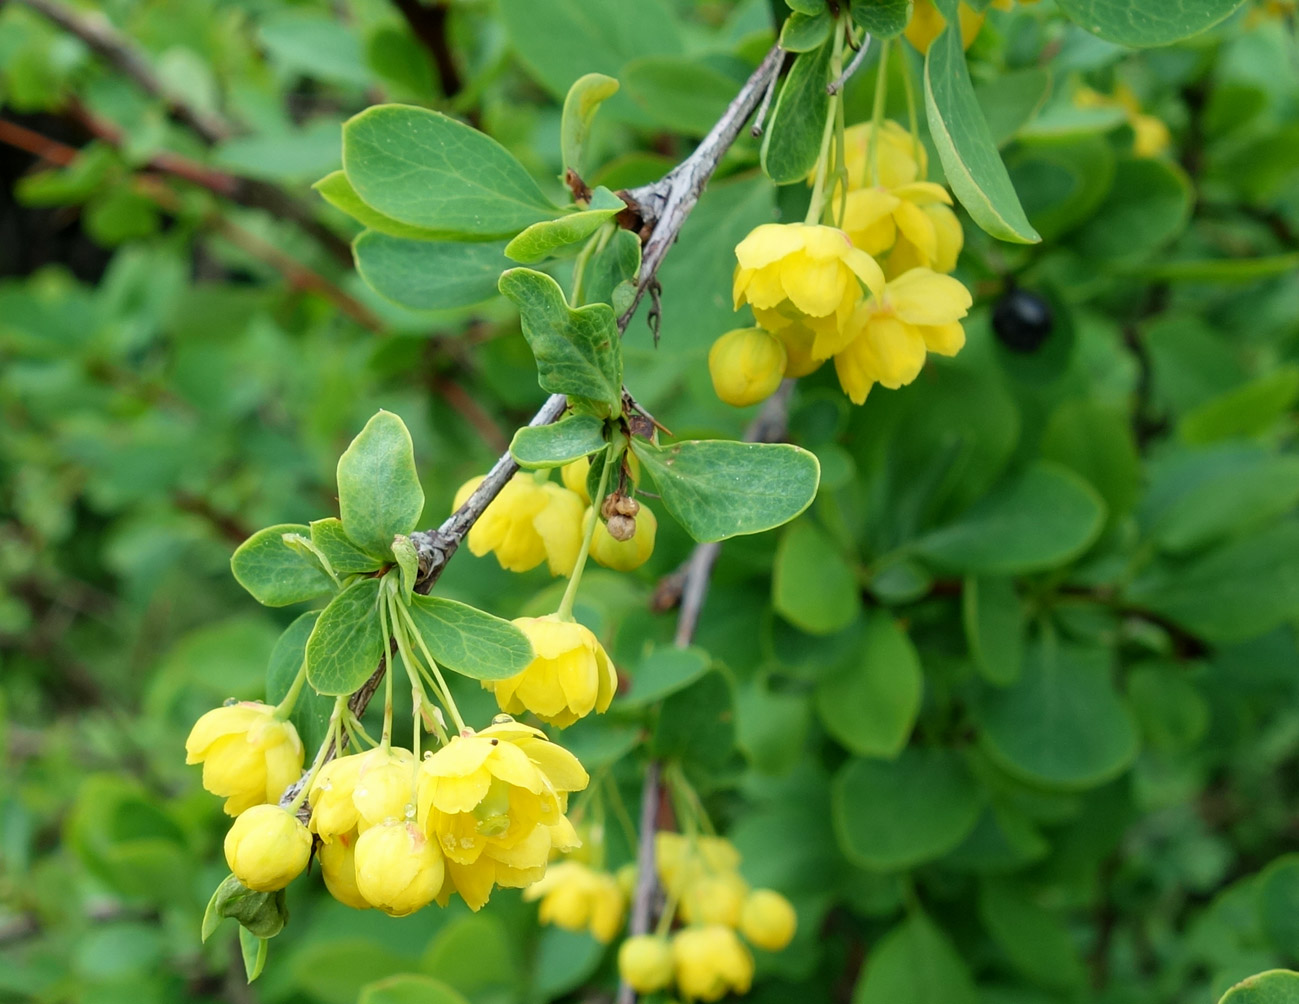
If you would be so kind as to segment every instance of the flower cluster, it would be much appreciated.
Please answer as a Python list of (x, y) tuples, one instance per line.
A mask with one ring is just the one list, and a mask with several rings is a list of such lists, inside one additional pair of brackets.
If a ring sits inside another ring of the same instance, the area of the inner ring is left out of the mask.
[(1113, 95), (1105, 95), (1088, 87), (1080, 87), (1074, 92), (1073, 99), (1075, 105), (1080, 108), (1115, 108), (1121, 111), (1133, 133), (1133, 153), (1138, 157), (1147, 158), (1156, 157), (1167, 149), (1171, 141), (1171, 136), (1168, 126), (1158, 117), (1142, 112), (1140, 101), (1130, 87), (1121, 82), (1116, 85)]
[(924, 180), (927, 167), (924, 147), (897, 123), (885, 122), (877, 129), (867, 122), (844, 131), (842, 165), (820, 165), (819, 178), (838, 177), (829, 196), (830, 208), (841, 207), (840, 227), (804, 223), (759, 225), (737, 247), (733, 294), (736, 310), (748, 303), (760, 327), (731, 331), (717, 340), (709, 354), (710, 373), (719, 398), (736, 406), (756, 403), (772, 393), (783, 378), (804, 377), (832, 358), (840, 384), (854, 403), (862, 404), (875, 383), (894, 390), (915, 380), (930, 352), (951, 356), (965, 344), (961, 321), (973, 301), (967, 288), (946, 273), (954, 269), (963, 243), (963, 232), (944, 187)]
[(728, 840), (707, 836), (689, 837), (671, 833), (658, 833), (655, 846), (658, 876), (684, 926), (667, 936), (673, 918), (671, 905), (660, 934), (631, 936), (619, 947), (618, 962), (621, 976), (636, 992), (651, 993), (673, 986), (687, 1000), (715, 1001), (729, 993), (743, 994), (749, 991), (755, 970), (750, 945), (765, 951), (781, 951), (792, 940), (797, 924), (796, 912), (786, 898), (771, 890), (751, 889), (739, 873), (740, 854)]
[(622, 929), (628, 905), (628, 891), (626, 879), (577, 860), (565, 860), (551, 866), (543, 878), (526, 889), (523, 894), (524, 901), (539, 901), (538, 920), (544, 924), (551, 924), (570, 931), (588, 930), (594, 938), (605, 944), (611, 942)]

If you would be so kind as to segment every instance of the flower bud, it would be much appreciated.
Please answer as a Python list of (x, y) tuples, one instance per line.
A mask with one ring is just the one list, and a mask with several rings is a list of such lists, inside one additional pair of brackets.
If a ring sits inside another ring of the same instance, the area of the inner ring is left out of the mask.
[(311, 834), (295, 814), (277, 805), (257, 805), (246, 810), (237, 817), (224, 841), (225, 856), (232, 873), (248, 888), (262, 892), (282, 889), (307, 866), (312, 846)]
[(566, 727), (589, 713), (606, 711), (617, 687), (617, 674), (603, 647), (588, 628), (576, 622), (561, 620), (555, 615), (538, 618), (518, 618), (514, 622), (529, 639), (537, 656), (522, 672), (503, 680), (483, 681), (483, 687), (494, 691), (500, 708), (511, 715), (530, 711), (549, 724)]
[(779, 951), (788, 946), (795, 933), (797, 925), (797, 915), (791, 903), (783, 895), (771, 890), (759, 889), (751, 892), (744, 902), (740, 922), (740, 929), (747, 940), (754, 945), (768, 951)]
[[(590, 552), (593, 559), (603, 566), (619, 571), (630, 571), (641, 566), (653, 553), (657, 531), (657, 520), (649, 506), (640, 506), (635, 518), (625, 515), (616, 515), (609, 520), (607, 526), (597, 520), (592, 539)], [(616, 520), (621, 528), (623, 520), (634, 528), (634, 533), (625, 539), (619, 539), (614, 533)], [(594, 510), (588, 510), (586, 519), (594, 519)]]
[(327, 889), (334, 898), (345, 905), (361, 910), (370, 909), (372, 904), (362, 896), (357, 885), (355, 862), (355, 848), (358, 837), (356, 831), (337, 835), (336, 839), (320, 845), (318, 855), (322, 876)]
[(717, 1000), (729, 992), (747, 993), (751, 985), (754, 967), (752, 956), (731, 928), (719, 925), (684, 928), (674, 936), (672, 944), (676, 981), (683, 997), (709, 1002)]
[(734, 928), (739, 926), (748, 890), (747, 884), (735, 871), (704, 876), (689, 886), (681, 900), (682, 914), (688, 922), (696, 924), (719, 925)]
[(590, 505), (590, 499), (587, 487), (587, 478), (591, 464), (589, 457), (583, 457), (564, 465), (561, 469), (561, 476), (564, 486), (579, 496), (585, 505)]
[(618, 967), (621, 978), (635, 991), (642, 994), (652, 993), (665, 988), (671, 983), (674, 972), (673, 950), (665, 938), (651, 935), (639, 935), (628, 938), (621, 944), (618, 954)]
[(753, 404), (766, 399), (776, 390), (784, 376), (787, 359), (785, 345), (777, 338), (761, 328), (736, 329), (723, 335), (715, 341), (709, 352), (708, 365), (714, 389), (720, 400), (737, 407)]
[(303, 761), (303, 747), (294, 726), (275, 717), (275, 708), (258, 702), (242, 702), (210, 710), (197, 720), (186, 741), (186, 763), (203, 763), (203, 786), (212, 793), (226, 798), (225, 812), (236, 817), (252, 806), (277, 802), (284, 790), (301, 776)]
[(355, 846), (355, 878), (358, 891), (370, 903), (392, 916), (407, 916), (432, 902), (442, 887), (445, 875), (444, 859), (436, 843), (429, 840), (415, 823), (390, 820), (370, 828), (360, 835)]

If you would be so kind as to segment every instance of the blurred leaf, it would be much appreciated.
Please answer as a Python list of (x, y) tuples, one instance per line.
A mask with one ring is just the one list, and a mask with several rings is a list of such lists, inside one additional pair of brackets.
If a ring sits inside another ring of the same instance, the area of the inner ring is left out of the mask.
[(919, 656), (907, 635), (891, 617), (879, 612), (869, 617), (859, 650), (860, 658), (821, 679), (816, 691), (816, 704), (819, 715), (826, 728), (842, 745), (859, 756), (895, 759), (902, 752), (910, 737), (920, 708), (923, 680)]
[(998, 686), (1009, 685), (1019, 678), (1022, 667), (1026, 617), (1024, 607), (1012, 579), (986, 576), (965, 578), (962, 593), (962, 615), (967, 642), (976, 667), (988, 682)]
[(464, 996), (445, 983), (432, 977), (412, 974), (399, 974), (368, 984), (362, 988), (356, 1004), (469, 1004)]
[[(306, 646), (321, 612), (313, 611), (299, 616), (282, 633), (271, 652), (266, 673), (266, 701), (277, 705), (287, 695), (306, 659)], [(307, 750), (316, 750), (328, 737), (328, 726), (335, 702), (331, 699), (318, 694), (308, 687), (300, 693), (290, 718)]]
[(821, 529), (808, 518), (793, 522), (782, 535), (777, 547), (772, 579), (772, 601), (777, 612), (802, 630), (814, 634), (830, 634), (843, 629), (857, 617), (861, 609), (860, 591), (854, 570), (839, 550)]
[(1299, 396), (1299, 366), (1287, 365), (1210, 400), (1185, 415), (1179, 425), (1178, 433), (1185, 442), (1196, 444), (1210, 443), (1229, 438), (1261, 435), (1275, 426), (1290, 410)]
[(1205, 30), (1230, 15), (1245, 0), (1181, 0), (1173, 5), (1158, 0), (1060, 0), (1060, 7), (1070, 18), (1089, 31), (1110, 42), (1137, 47), (1167, 45)]
[(1069, 990), (1085, 981), (1086, 973), (1070, 934), (1057, 914), (1040, 906), (1029, 898), (1022, 889), (1003, 881), (986, 881), (980, 886), (979, 913), (984, 925), (1015, 968), (1035, 983), (1050, 989)]
[(665, 760), (676, 760), (692, 769), (714, 769), (724, 762), (733, 750), (735, 741), (734, 698), (731, 687), (720, 672), (706, 672), (688, 687), (678, 690), (665, 700), (660, 711), (652, 742), (653, 755)]
[(628, 94), (658, 125), (686, 135), (702, 137), (711, 129), (735, 96), (740, 86), (736, 80), (705, 63), (685, 56), (659, 55), (639, 58), (627, 63), (622, 72), (622, 78)]
[(853, 992), (852, 1004), (973, 1004), (980, 999), (967, 966), (960, 954), (937, 925), (924, 912), (914, 912), (884, 937), (874, 948)]
[(1125, 413), (1096, 401), (1074, 399), (1063, 403), (1053, 412), (1044, 429), (1041, 450), (1042, 457), (1068, 468), (1084, 478), (1104, 499), (1109, 523), (1113, 525), (1126, 516), (1136, 502), (1141, 486), (1141, 463), (1129, 418)]
[(357, 34), (340, 21), (325, 14), (304, 10), (280, 10), (261, 20), (258, 33), (262, 44), (273, 60), (294, 71), (310, 77), (363, 87), (372, 82), (372, 76), (365, 63)]
[(854, 22), (877, 39), (887, 39), (901, 34), (905, 28), (911, 11), (907, 0), (852, 0), (851, 9), (851, 16)]
[(518, 962), (511, 932), (500, 918), (488, 912), (454, 919), (439, 930), (425, 952), (419, 968), (475, 1001), (500, 994), (512, 997), (519, 982)]
[(786, 51), (800, 53), (817, 49), (830, 39), (832, 26), (834, 22), (827, 9), (823, 8), (815, 14), (810, 15), (795, 11), (787, 18), (782, 26), (779, 38), (780, 47)]
[(397, 304), (418, 310), (446, 310), (477, 304), (496, 296), (499, 274), (511, 264), (504, 254), (503, 242), (464, 243), (445, 241), (409, 240), (368, 229), (358, 236), (353, 244), (358, 274), (375, 292)]
[(1008, 72), (975, 85), (974, 91), (981, 111), (988, 126), (989, 134), (997, 147), (1004, 147), (1041, 109), (1051, 91), (1052, 77), (1049, 70), (1038, 67)]
[(653, 703), (690, 685), (710, 668), (711, 661), (707, 653), (698, 648), (659, 647), (653, 650), (638, 665), (631, 675), (631, 687), (629, 693), (618, 696), (624, 707), (635, 707)]
[(461, 602), (435, 596), (414, 595), (408, 607), (417, 629), (439, 666), (478, 680), (505, 679), (522, 671), (534, 658), (532, 646), (521, 630), (508, 621)]
[(373, 416), (340, 457), (337, 467), (338, 498), (342, 525), (349, 539), (364, 551), (377, 557), (390, 558), (393, 536), (408, 534), (415, 529), (424, 507), (424, 495), (415, 465), (412, 440), (404, 422), (395, 414), (381, 410)]
[(1089, 257), (1127, 261), (1143, 258), (1178, 235), (1185, 227), (1191, 210), (1192, 194), (1190, 182), (1180, 168), (1166, 161), (1148, 158), (1127, 157), (1117, 160), (1113, 183), (1106, 198), (1094, 211), (1089, 222), (1078, 232), (1077, 238), (1081, 252)]

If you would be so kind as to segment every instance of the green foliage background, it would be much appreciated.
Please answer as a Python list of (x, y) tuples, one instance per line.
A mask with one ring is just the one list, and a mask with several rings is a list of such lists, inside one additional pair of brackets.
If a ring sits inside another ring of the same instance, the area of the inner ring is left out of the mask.
[[(960, 276), (977, 294), (960, 357), (932, 362), (915, 385), (850, 408), (826, 372), (800, 381), (790, 412), (790, 438), (821, 458), (823, 489), (812, 510), (781, 531), (726, 543), (692, 653), (665, 657), (674, 618), (650, 609), (654, 584), (687, 556), (691, 542), (661, 511), (658, 552), (638, 574), (589, 571), (577, 608), (634, 683), (608, 716), (565, 733), (588, 767), (608, 766), (629, 807), (639, 798), (638, 744), (681, 764), (745, 856), (745, 877), (786, 893), (800, 909), (800, 934), (789, 951), (761, 959), (754, 999), (897, 1004), (1206, 1001), (1255, 971), (1299, 964), (1297, 855), (1299, 534), (1294, 405), (1299, 393), (1299, 62), (1294, 23), (1251, 1), (1220, 25), (1165, 49), (1132, 50), (1090, 35), (1060, 14), (1103, 17), (1113, 3), (1050, 1), (991, 14), (969, 53), (971, 76), (1040, 245), (999, 244), (967, 222)], [(692, 149), (769, 46), (786, 7), (761, 0), (474, 0), (429, 6), (385, 0), (110, 0), (99, 7), (185, 104), (239, 125), (211, 146), (81, 42), (19, 1), (0, 6), (0, 272), (0, 896), (0, 1001), (347, 1003), (396, 999), (366, 985), (398, 972), (435, 975), (478, 1004), (584, 999), (613, 981), (612, 961), (590, 937), (541, 928), (516, 893), (498, 892), (482, 914), (432, 908), (402, 922), (342, 908), (309, 882), (291, 889), (292, 920), (255, 988), (244, 987), (233, 929), (197, 944), (201, 909), (220, 878), (223, 817), (181, 751), (191, 721), (226, 697), (259, 698), (273, 642), (300, 611), (259, 609), (229, 577), (228, 555), (255, 528), (333, 513), (335, 458), (380, 406), (411, 427), (427, 504), (421, 527), (439, 523), (460, 483), (485, 469), (542, 400), (512, 306), (484, 292), (442, 311), (411, 311), (373, 292), (335, 252), (359, 229), (309, 189), (341, 164), (341, 122), (379, 100), (420, 104), (466, 118), (500, 141), (559, 203), (560, 103), (574, 78), (598, 70), (622, 81), (587, 142), (586, 181), (613, 189), (653, 181)], [(706, 349), (728, 327), (734, 244), (758, 222), (802, 216), (804, 186), (775, 187), (759, 173), (760, 141), (741, 137), (664, 264), (662, 344), (637, 319), (625, 339), (626, 384), (677, 435), (737, 438), (751, 415), (720, 405), (707, 382)], [(562, 585), (464, 554), (453, 560), (438, 589), (507, 617), (552, 609)], [(1075, 107), (1078, 83), (1109, 93), (1123, 81), (1172, 129), (1173, 147), (1160, 158), (1138, 159), (1121, 111)], [(1010, 287), (1047, 296), (1056, 325), (1036, 353), (1012, 353), (993, 336), (990, 310)], [(428, 275), (379, 258), (389, 297), (446, 304)], [(167, 153), (239, 180), (233, 199), (175, 177)], [(871, 62), (848, 86), (849, 122), (868, 119), (875, 77)], [(900, 73), (921, 71), (911, 51), (893, 62), (888, 114), (907, 120)], [(488, 695), (463, 685), (458, 696), (482, 720), (493, 710)], [(307, 228), (267, 201), (268, 190), (303, 207)], [(610, 823), (616, 860), (631, 853)]]

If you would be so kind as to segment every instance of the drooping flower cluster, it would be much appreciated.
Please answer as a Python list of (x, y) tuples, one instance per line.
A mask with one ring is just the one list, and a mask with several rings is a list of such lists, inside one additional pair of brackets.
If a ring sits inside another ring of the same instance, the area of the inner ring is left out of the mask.
[(620, 947), (618, 959), (621, 977), (639, 993), (653, 993), (674, 985), (684, 999), (714, 1002), (729, 993), (744, 994), (750, 989), (755, 965), (749, 946), (772, 952), (784, 949), (793, 938), (798, 921), (793, 907), (781, 894), (767, 889), (752, 890), (739, 873), (740, 855), (730, 841), (717, 837), (658, 833), (655, 844), (658, 877), (684, 925), (669, 936), (666, 932), (672, 920), (670, 912), (660, 934), (629, 937)]
[(539, 901), (538, 919), (543, 924), (551, 924), (569, 931), (588, 930), (595, 939), (605, 944), (611, 942), (622, 929), (626, 914), (628, 899), (628, 890), (618, 876), (576, 860), (566, 860), (551, 865), (543, 878), (526, 889), (523, 894), (524, 901)]
[(755, 403), (774, 392), (782, 379), (805, 376), (833, 358), (838, 381), (854, 403), (861, 404), (876, 383), (894, 390), (915, 380), (930, 352), (952, 356), (965, 344), (961, 321), (973, 301), (966, 287), (946, 274), (954, 269), (963, 243), (962, 229), (945, 188), (924, 180), (927, 167), (924, 147), (897, 123), (885, 122), (876, 130), (869, 122), (844, 131), (842, 170), (821, 164), (819, 176), (839, 178), (827, 200), (843, 227), (796, 223), (759, 225), (737, 246), (733, 296), (736, 309), (748, 303), (760, 327), (729, 331), (715, 342), (708, 360), (714, 387), (720, 399), (737, 406)]

